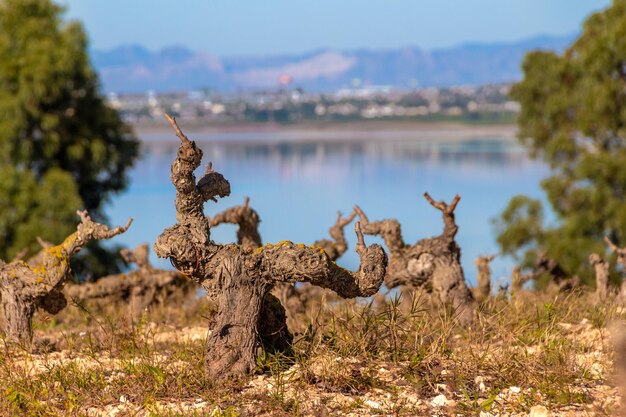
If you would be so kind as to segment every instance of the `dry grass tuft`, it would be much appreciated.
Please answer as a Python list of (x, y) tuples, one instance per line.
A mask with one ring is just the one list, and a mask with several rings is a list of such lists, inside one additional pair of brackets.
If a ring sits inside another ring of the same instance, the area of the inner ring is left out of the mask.
[(0, 342), (0, 414), (39, 416), (241, 416), (252, 415), (283, 416), (378, 415), (527, 415), (533, 406), (544, 406), (555, 415), (611, 415), (619, 409), (620, 396), (612, 375), (613, 351), (608, 323), (623, 322), (626, 311), (614, 301), (596, 307), (588, 294), (580, 293), (553, 297), (528, 292), (513, 299), (491, 298), (481, 306), (478, 318), (470, 327), (462, 328), (454, 324), (454, 313), (433, 305), (427, 295), (417, 292), (407, 292), (384, 300), (318, 302), (301, 317), (290, 317), (292, 328), (298, 329), (294, 345), (295, 357), (258, 353), (258, 373), (249, 381), (235, 381), (215, 387), (204, 379), (204, 346), (206, 322), (212, 311), (203, 301), (188, 303), (182, 308), (159, 306), (145, 312), (137, 323), (123, 306), (73, 306), (55, 318), (39, 314), (36, 323), (36, 353)]

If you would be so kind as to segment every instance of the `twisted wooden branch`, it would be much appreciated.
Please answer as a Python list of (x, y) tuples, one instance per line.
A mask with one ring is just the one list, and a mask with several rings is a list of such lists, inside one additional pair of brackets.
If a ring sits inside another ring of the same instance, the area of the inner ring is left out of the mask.
[(355, 205), (354, 210), (359, 217), (364, 233), (371, 235), (378, 235), (382, 237), (392, 257), (401, 252), (406, 248), (402, 235), (400, 223), (395, 219), (386, 219), (374, 222), (370, 222), (368, 218), (361, 208), (357, 205)]
[(596, 302), (603, 302), (607, 299), (609, 292), (609, 263), (603, 259), (597, 253), (592, 253), (589, 257), (589, 261), (595, 271), (596, 279), (596, 293), (595, 291)]
[(492, 272), (490, 266), (491, 261), (495, 258), (495, 255), (491, 255), (489, 256), (480, 256), (475, 260), (475, 264), (478, 270), (477, 279), (477, 287), (472, 290), (474, 297), (477, 301), (483, 301), (487, 299), (491, 293), (491, 276)]
[(423, 195), (429, 203), (434, 207), (441, 211), (444, 223), (444, 231), (443, 235), (447, 238), (451, 240), (455, 237), (458, 231), (458, 226), (455, 221), (455, 217), (454, 212), (459, 201), (461, 197), (457, 194), (454, 198), (450, 204), (446, 204), (443, 200), (436, 203), (426, 191)]
[(460, 249), (455, 239), (458, 228), (455, 221), (455, 210), (460, 199), (458, 194), (449, 205), (443, 201), (435, 202), (429, 194), (425, 192), (424, 196), (431, 205), (442, 212), (444, 224), (444, 229), (441, 235), (420, 240), (413, 245), (406, 245), (403, 240), (399, 222), (394, 219), (387, 219), (380, 221), (370, 222), (364, 212), (356, 205), (355, 210), (359, 216), (362, 223), (364, 233), (369, 234), (380, 235), (389, 249), (391, 261), (386, 273), (385, 283), (388, 288), (404, 285), (415, 287), (423, 287), (433, 291), (442, 302), (450, 305), (459, 311), (461, 322), (465, 323), (470, 321), (476, 306), (474, 298), (466, 284), (462, 267), (460, 261)]
[(286, 241), (274, 245), (268, 244), (251, 251), (234, 244), (216, 245), (210, 239), (210, 221), (203, 214), (204, 202), (215, 197), (224, 197), (230, 194), (230, 185), (222, 175), (211, 169), (196, 183), (193, 172), (201, 164), (202, 152), (180, 130), (173, 118), (167, 117), (181, 141), (177, 156), (172, 166), (171, 179), (176, 191), (177, 224), (164, 230), (155, 243), (154, 248), (157, 256), (167, 258), (181, 271), (204, 286), (217, 303), (217, 314), (211, 325), (211, 332), (207, 342), (207, 374), (211, 379), (218, 380), (230, 375), (246, 375), (254, 368), (256, 347), (259, 343), (259, 317), (266, 296), (276, 283), (287, 282), (309, 282), (335, 291), (344, 297), (369, 296), (379, 288), (385, 275), (386, 255), (379, 245), (364, 246), (360, 229), (355, 230), (360, 242), (356, 248), (361, 260), (359, 271), (352, 273), (337, 266), (321, 248), (307, 246)]
[(621, 248), (616, 245), (616, 244), (612, 242), (608, 236), (605, 236), (604, 239), (610, 250), (613, 253), (617, 256), (617, 263), (623, 267), (625, 271), (626, 269), (626, 246), (625, 248)]
[(329, 229), (329, 233), (332, 239), (333, 240), (321, 239), (313, 243), (313, 246), (321, 247), (327, 254), (331, 260), (335, 261), (347, 251), (348, 246), (344, 231), (346, 225), (352, 222), (356, 216), (356, 211), (353, 211), (351, 214), (344, 218), (341, 212), (338, 212), (335, 224)]
[(209, 219), (209, 226), (214, 227), (226, 223), (238, 225), (237, 236), (237, 243), (241, 245), (245, 251), (249, 252), (262, 246), (262, 240), (258, 230), (258, 226), (261, 221), (257, 212), (249, 206), (249, 198), (246, 197), (243, 205), (232, 207), (224, 211)]
[(85, 211), (77, 211), (81, 221), (74, 233), (69, 236), (59, 245), (46, 247), (38, 254), (30, 259), (28, 263), (21, 261), (0, 265), (0, 302), (2, 306), (4, 319), (2, 323), (2, 329), (10, 340), (27, 342), (31, 341), (31, 320), (36, 308), (40, 307), (52, 314), (56, 314), (65, 307), (66, 301), (60, 290), (70, 276), (69, 260), (71, 255), (77, 252), (93, 239), (109, 239), (126, 231), (132, 223), (131, 218), (125, 226), (119, 226), (112, 229), (105, 225), (94, 222)]

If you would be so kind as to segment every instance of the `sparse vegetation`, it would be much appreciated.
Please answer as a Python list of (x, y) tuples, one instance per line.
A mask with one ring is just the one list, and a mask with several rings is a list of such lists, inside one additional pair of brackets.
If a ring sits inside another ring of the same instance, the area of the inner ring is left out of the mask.
[(542, 405), (562, 415), (609, 414), (617, 410), (618, 394), (612, 380), (612, 349), (607, 323), (625, 318), (625, 310), (612, 299), (597, 307), (590, 292), (551, 297), (537, 292), (512, 299), (492, 298), (482, 304), (475, 323), (466, 328), (456, 325), (449, 311), (440, 308), (426, 294), (409, 291), (383, 301), (322, 303), (296, 319), (293, 358), (257, 351), (257, 368), (251, 381), (231, 380), (216, 386), (206, 379), (204, 366), (206, 331), (203, 316), (210, 308), (200, 298), (183, 313), (179, 307), (161, 306), (147, 310), (136, 325), (122, 310), (113, 309), (94, 314), (73, 304), (54, 318), (39, 312), (35, 319), (39, 351), (31, 354), (5, 342), (0, 351), (0, 380), (4, 389), (0, 396), (1, 415), (109, 415), (117, 411), (122, 415), (159, 416), (270, 415), (397, 415), (448, 414), (475, 415), (481, 411), (525, 415), (533, 406)]
[[(7, 178), (0, 192), (8, 198), (0, 207), (0, 253), (14, 258), (0, 263), (0, 415), (55, 416), (161, 416), (494, 415), (544, 415), (549, 410), (558, 415), (607, 415), (622, 412), (626, 374), (626, 289), (612, 285), (619, 278), (601, 252), (606, 244), (622, 269), (626, 266), (626, 248), (619, 246), (624, 237), (624, 140), (624, 37), (626, 4), (622, 1), (589, 19), (579, 40), (563, 56), (542, 52), (531, 54), (525, 62), (526, 79), (514, 87), (513, 96), (521, 100), (520, 127), (529, 147), (549, 162), (555, 173), (543, 183), (558, 219), (555, 226), (545, 227), (540, 202), (516, 196), (497, 222), (503, 254), (520, 254), (509, 288), (492, 294), (490, 256), (478, 257), (479, 281), (473, 292), (467, 285), (460, 260), (455, 211), (460, 195), (448, 203), (423, 196), (442, 213), (442, 234), (405, 245), (397, 219), (370, 221), (358, 206), (346, 218), (339, 214), (328, 238), (309, 246), (288, 241), (263, 245), (258, 229), (260, 218), (247, 201), (208, 219), (203, 204), (230, 195), (230, 183), (209, 164), (198, 182), (194, 174), (202, 161), (202, 150), (181, 131), (174, 118), (165, 115), (181, 142), (169, 177), (175, 189), (176, 223), (162, 232), (154, 246), (157, 256), (169, 259), (178, 272), (152, 269), (146, 245), (122, 255), (139, 266), (137, 271), (66, 289), (70, 276), (70, 258), (91, 241), (109, 239), (126, 231), (131, 223), (111, 229), (78, 210), (82, 222), (66, 237), (69, 208), (83, 203), (98, 215), (108, 194), (125, 188), (125, 172), (136, 156), (137, 142), (116, 113), (102, 104), (96, 79), (86, 59), (84, 34), (78, 24), (60, 24), (61, 9), (48, 0), (0, 1), (0, 59), (0, 107), (9, 116), (0, 122), (1, 171)], [(375, 103), (309, 104), (303, 108), (316, 118), (337, 111), (348, 120), (356, 109), (364, 118), (392, 117), (397, 110), (411, 117), (431, 117), (431, 101), (417, 95), (408, 99), (412, 116), (380, 96)], [(355, 228), (360, 266), (354, 273), (334, 263), (348, 248), (343, 229), (358, 216)], [(437, 101), (449, 105), (448, 117), (480, 115), (478, 103), (438, 93)], [(211, 228), (223, 223), (237, 224), (237, 243), (218, 244), (211, 240)], [(248, 117), (289, 123), (288, 108), (249, 112)], [(57, 246), (37, 238), (43, 250), (28, 258), (37, 230), (66, 238)], [(35, 74), (38, 66), (22, 67), (24, 56), (50, 64), (49, 75)], [(366, 246), (363, 234), (382, 236), (391, 259), (378, 244)], [(590, 281), (589, 266), (595, 268), (596, 292), (578, 284)], [(528, 292), (523, 284), (531, 279), (545, 290)], [(201, 286), (207, 297), (202, 297), (186, 278)], [(390, 291), (386, 296), (378, 293), (383, 279)]]

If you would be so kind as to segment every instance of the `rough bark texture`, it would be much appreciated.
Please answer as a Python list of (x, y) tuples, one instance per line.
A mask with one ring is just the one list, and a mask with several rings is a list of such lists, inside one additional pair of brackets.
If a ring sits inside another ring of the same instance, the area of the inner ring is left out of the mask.
[[(626, 247), (622, 248), (619, 247), (615, 244), (606, 236), (604, 239), (612, 253), (616, 255), (617, 259), (616, 260), (618, 265), (622, 266), (622, 274), (626, 273)], [(618, 298), (622, 304), (626, 304), (626, 280), (622, 280), (619, 292)]]
[(550, 293), (558, 293), (572, 290), (580, 285), (580, 281), (578, 276), (570, 277), (564, 270), (556, 260), (547, 257), (546, 253), (540, 252), (537, 256), (533, 270), (527, 273), (522, 273), (520, 267), (516, 265), (512, 271), (510, 291), (512, 295), (521, 291), (523, 286), (528, 282), (537, 280), (544, 275), (548, 275), (550, 278), (546, 291)]
[[(277, 297), (268, 292), (261, 303), (256, 330), (264, 348), (268, 352), (288, 351), (294, 338), (288, 329), (285, 309)], [(262, 240), (258, 228), (261, 221), (259, 215), (249, 204), (249, 197), (245, 197), (243, 205), (229, 208), (212, 218), (208, 218), (210, 228), (226, 223), (237, 225), (237, 243), (246, 254), (262, 247)], [(209, 294), (219, 309), (219, 300), (220, 290), (217, 288)], [(290, 283), (283, 285), (293, 287)]]
[(594, 253), (589, 256), (590, 264), (594, 267), (596, 278), (596, 289), (595, 294), (596, 302), (603, 302), (607, 299), (609, 292), (609, 263), (604, 260), (598, 254)]
[(45, 245), (44, 249), (26, 262), (19, 260), (8, 264), (4, 263), (0, 266), (0, 302), (3, 314), (2, 329), (9, 340), (29, 343), (31, 339), (31, 321), (36, 308), (41, 308), (52, 314), (56, 314), (66, 306), (67, 302), (61, 291), (64, 284), (70, 277), (69, 257), (76, 253), (90, 241), (97, 239), (109, 239), (126, 231), (130, 225), (131, 219), (125, 227), (118, 226), (112, 230), (104, 225), (93, 222), (86, 212), (79, 212), (81, 222), (77, 227), (77, 231), (65, 239), (60, 245), (52, 246)]
[(377, 292), (385, 275), (386, 255), (379, 245), (365, 246), (358, 222), (355, 229), (359, 240), (356, 250), (362, 260), (359, 270), (353, 273), (337, 266), (322, 249), (286, 241), (274, 245), (268, 244), (250, 252), (237, 244), (217, 245), (211, 241), (209, 221), (203, 213), (203, 202), (230, 195), (230, 185), (222, 175), (209, 168), (202, 178), (196, 183), (194, 171), (201, 163), (202, 151), (181, 132), (173, 118), (166, 116), (174, 128), (181, 144), (171, 170), (171, 179), (176, 191), (176, 206), (177, 224), (164, 230), (154, 245), (156, 254), (160, 257), (169, 258), (177, 269), (204, 287), (217, 303), (217, 313), (210, 326), (210, 334), (207, 341), (206, 368), (207, 377), (215, 381), (230, 376), (245, 376), (254, 369), (256, 350), (260, 343), (257, 331), (258, 320), (264, 298), (276, 283), (308, 282), (331, 289), (343, 297), (369, 296)]
[(466, 284), (462, 267), (460, 262), (461, 251), (455, 239), (458, 227), (455, 221), (454, 211), (460, 199), (458, 194), (449, 205), (442, 201), (436, 203), (428, 193), (424, 193), (426, 200), (434, 207), (441, 211), (445, 228), (440, 236), (423, 239), (412, 245), (406, 245), (403, 239), (399, 222), (394, 219), (370, 222), (364, 212), (358, 206), (354, 207), (360, 218), (361, 226), (365, 234), (378, 235), (382, 237), (390, 253), (390, 261), (385, 278), (385, 284), (389, 289), (402, 285), (417, 287), (423, 287), (433, 292), (441, 302), (452, 307), (460, 322), (465, 324), (472, 320), (476, 306), (476, 302)]
[(551, 279), (546, 290), (550, 293), (557, 293), (570, 291), (580, 286), (580, 281), (578, 276), (569, 276), (557, 261), (549, 257), (544, 253), (542, 252), (537, 255), (537, 257), (533, 274), (535, 279), (539, 278), (541, 275), (548, 274), (551, 278)]
[[(286, 309), (294, 318), (303, 315), (310, 309), (312, 304), (320, 301), (325, 290), (321, 288), (306, 283), (297, 286), (286, 284), (280, 284), (276, 286), (273, 292), (275, 296), (279, 299)], [(330, 260), (335, 261), (341, 257), (348, 249), (348, 245), (345, 236), (345, 227), (355, 219), (357, 213), (354, 211), (346, 217), (342, 217), (342, 213), (338, 212), (335, 224), (329, 230), (330, 239), (321, 239), (316, 241), (311, 245), (314, 247), (322, 248), (328, 256)], [(331, 300), (333, 296), (330, 294), (326, 294)]]
[(138, 268), (128, 273), (112, 275), (104, 277), (93, 283), (89, 283), (69, 285), (65, 286), (65, 292), (70, 298), (82, 301), (101, 300), (114, 304), (121, 303), (129, 305), (133, 316), (137, 316), (148, 307), (159, 302), (163, 302), (178, 294), (185, 297), (196, 290), (196, 285), (178, 272), (154, 269), (149, 261), (149, 244), (138, 245), (135, 250), (123, 249), (120, 254), (128, 264), (136, 263)]
[(511, 277), (510, 288), (510, 292), (512, 296), (522, 291), (524, 285), (528, 282), (536, 278), (534, 273), (530, 273), (522, 274), (520, 265), (516, 265), (513, 269)]
[[(287, 311), (293, 317), (303, 314), (314, 297), (324, 291), (318, 287), (305, 284), (299, 287), (288, 283), (279, 283), (274, 286), (272, 292), (267, 294), (261, 309), (257, 330), (265, 349), (269, 351), (284, 351), (289, 350), (293, 338), (287, 327)], [(237, 225), (237, 242), (245, 252), (250, 252), (262, 247), (262, 240), (258, 227), (261, 221), (259, 215), (249, 204), (250, 200), (247, 196), (242, 205), (229, 208), (213, 217), (208, 219), (210, 228), (225, 223)], [(356, 215), (355, 211), (344, 219), (339, 211), (335, 224), (328, 230), (332, 239), (320, 239), (311, 246), (323, 248), (330, 260), (335, 261), (346, 251), (348, 247), (344, 231), (346, 225), (353, 221)]]
[(249, 206), (249, 198), (246, 197), (243, 205), (232, 207), (218, 214), (214, 217), (209, 219), (209, 227), (215, 227), (224, 223), (234, 224), (238, 226), (237, 235), (237, 243), (242, 246), (242, 249), (247, 252), (252, 251), (262, 246), (262, 240), (258, 230), (258, 226), (261, 221), (257, 212)]
[(491, 261), (495, 258), (495, 254), (490, 256), (480, 256), (474, 261), (478, 271), (477, 280), (477, 287), (473, 288), (472, 291), (475, 299), (479, 302), (485, 301), (491, 295), (491, 278), (492, 272), (490, 266)]

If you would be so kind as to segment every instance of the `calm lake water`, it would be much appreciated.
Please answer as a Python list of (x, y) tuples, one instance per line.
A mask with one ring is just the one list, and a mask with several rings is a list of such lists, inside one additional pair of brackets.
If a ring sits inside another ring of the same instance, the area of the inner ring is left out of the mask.
[[(443, 227), (440, 212), (429, 205), (422, 195), (426, 190), (436, 199), (450, 201), (457, 192), (462, 198), (456, 210), (463, 264), (468, 281), (475, 282), (476, 271), (473, 260), (479, 255), (497, 253), (491, 219), (502, 211), (512, 196), (521, 193), (540, 198), (539, 181), (549, 172), (543, 165), (528, 158), (524, 150), (509, 138), (480, 136), (461, 139), (443, 131), (426, 134), (418, 139), (405, 132), (380, 132), (363, 140), (352, 140), (350, 132), (341, 132), (320, 142), (315, 135), (293, 137), (258, 133), (189, 134), (204, 151), (204, 162), (213, 161), (214, 169), (222, 173), (231, 183), (232, 195), (216, 203), (207, 202), (205, 212), (210, 215), (242, 202), (247, 195), (262, 219), (260, 230), (265, 243), (290, 240), (307, 244), (326, 237), (328, 229), (335, 221), (337, 211), (350, 212), (354, 204), (359, 204), (371, 220), (394, 217), (401, 221), (405, 241), (409, 243), (440, 233)], [(128, 190), (114, 199), (107, 210), (113, 223), (122, 224), (129, 215), (135, 220), (127, 233), (115, 239), (115, 243), (133, 246), (143, 242), (153, 242), (164, 228), (175, 223), (174, 190), (169, 180), (170, 166), (177, 148), (172, 133), (141, 133), (144, 144), (141, 158), (133, 170)], [(353, 251), (355, 238), (351, 225), (346, 230), (351, 248), (338, 262), (353, 270), (358, 264), (358, 255)], [(218, 242), (233, 242), (236, 238), (236, 227), (228, 225), (212, 229), (212, 238)], [(495, 280), (510, 274), (512, 260), (499, 257), (492, 264)], [(162, 267), (169, 267), (169, 263), (153, 256), (153, 262)], [(375, 237), (366, 237), (367, 242), (380, 241)]]

